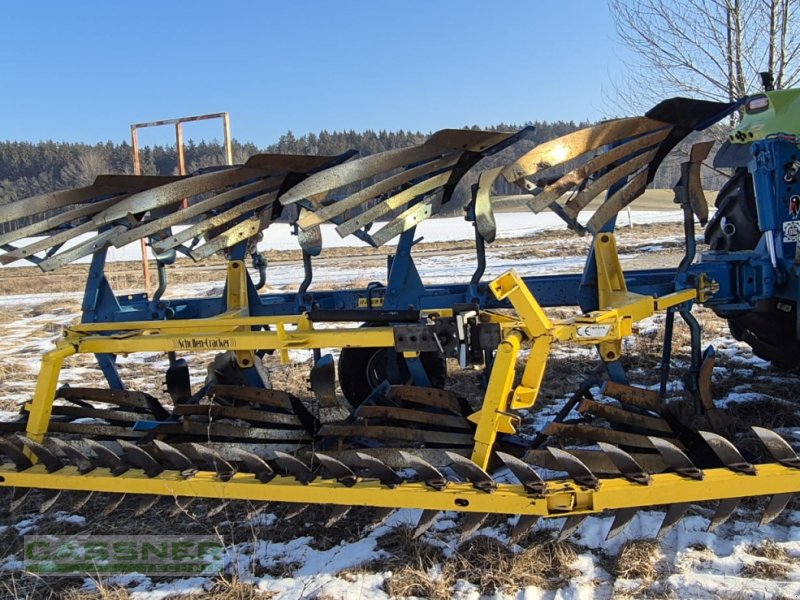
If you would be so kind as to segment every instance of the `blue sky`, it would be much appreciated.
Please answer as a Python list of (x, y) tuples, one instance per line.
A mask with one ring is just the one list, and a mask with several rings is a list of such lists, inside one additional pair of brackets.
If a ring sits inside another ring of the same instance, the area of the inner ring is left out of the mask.
[[(2, 3), (0, 47), (0, 139), (76, 141), (90, 142), (128, 139), (130, 123), (210, 112), (230, 111), (234, 137), (264, 146), (290, 129), (297, 135), (321, 130), (408, 129), (426, 131), (447, 127), (559, 119), (596, 119), (607, 115), (602, 93), (611, 89), (608, 80), (619, 76), (624, 51), (614, 40), (614, 27), (604, 0), (565, 0), (561, 2), (525, 0), (387, 0), (186, 2), (38, 1)], [(185, 136), (196, 139), (220, 137), (220, 124), (187, 124)], [(141, 134), (144, 144), (169, 142), (175, 134), (165, 128)]]

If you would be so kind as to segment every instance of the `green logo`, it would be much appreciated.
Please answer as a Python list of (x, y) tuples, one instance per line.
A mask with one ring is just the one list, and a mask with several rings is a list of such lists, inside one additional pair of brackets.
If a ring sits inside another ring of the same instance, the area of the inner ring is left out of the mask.
[(67, 576), (101, 574), (106, 575), (136, 574), (153, 575), (207, 575), (219, 572), (223, 567), (224, 546), (221, 540), (212, 536), (117, 536), (105, 535), (41, 536), (32, 535), (24, 537), (24, 567), (26, 571), (43, 576)]

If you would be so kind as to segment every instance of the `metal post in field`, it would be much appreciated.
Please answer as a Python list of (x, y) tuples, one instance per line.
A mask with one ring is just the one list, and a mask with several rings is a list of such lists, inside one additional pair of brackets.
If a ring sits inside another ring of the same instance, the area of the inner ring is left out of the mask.
[[(193, 116), (135, 124), (131, 124), (131, 136), (134, 172), (137, 176), (142, 174), (138, 140), (138, 129), (143, 128), (170, 125), (175, 125), (176, 151), (178, 163), (178, 172), (181, 176), (186, 175), (185, 152), (183, 132), (183, 123), (220, 118), (223, 122), (223, 136), (226, 165), (233, 165), (232, 146), (232, 140), (230, 132), (230, 118), (228, 112), (217, 113)], [(150, 276), (147, 258), (147, 251), (145, 239), (140, 239), (142, 262), (142, 269), (145, 282), (145, 292), (149, 297), (150, 289)], [(183, 199), (182, 208), (188, 208), (188, 199)]]

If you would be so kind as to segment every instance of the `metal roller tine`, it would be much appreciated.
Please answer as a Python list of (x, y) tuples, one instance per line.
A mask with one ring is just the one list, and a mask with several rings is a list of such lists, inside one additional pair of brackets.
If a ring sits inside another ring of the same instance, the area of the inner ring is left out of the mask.
[(169, 467), (180, 472), (183, 477), (187, 478), (193, 476), (198, 470), (197, 466), (187, 457), (177, 449), (159, 440), (155, 439), (151, 441), (158, 450)]
[(111, 470), (112, 475), (118, 476), (128, 471), (129, 467), (121, 459), (117, 454), (105, 446), (91, 439), (86, 438), (84, 441), (94, 454), (96, 458), (97, 465)]
[(187, 513), (191, 505), (195, 502), (197, 498), (193, 497), (185, 497), (183, 498), (175, 498), (174, 505), (169, 512), (168, 515), (169, 518), (175, 518), (179, 516)]
[(309, 377), (309, 384), (321, 408), (333, 408), (338, 407), (335, 388), (336, 372), (335, 362), (332, 354), (324, 354), (315, 363), (311, 370)]
[(488, 493), (492, 492), (497, 489), (497, 484), (485, 471), (472, 461), (460, 455), (450, 451), (444, 451), (445, 454), (452, 462), (451, 468), (456, 471), (460, 477), (467, 479), (476, 488)]
[(636, 461), (632, 456), (614, 445), (599, 441), (596, 443), (600, 448), (609, 458), (628, 480), (643, 485), (650, 485), (652, 482), (652, 478)]
[(339, 482), (349, 487), (353, 486), (357, 481), (357, 477), (349, 467), (337, 459), (315, 451), (313, 455), (321, 464), (324, 470), (328, 472), (331, 476)]
[(148, 477), (152, 478), (162, 473), (165, 469), (147, 452), (142, 448), (124, 440), (120, 439), (117, 442), (123, 450), (122, 459), (133, 467), (143, 470)]
[(403, 459), (417, 474), (420, 479), (427, 485), (437, 490), (443, 490), (448, 484), (446, 477), (435, 467), (420, 457), (404, 451), (400, 451), (399, 454)]
[(415, 528), (412, 538), (417, 539), (425, 533), (434, 523), (437, 519), (440, 513), (438, 510), (423, 510)]
[(558, 543), (564, 541), (573, 535), (588, 517), (588, 515), (574, 515), (566, 518), (565, 522), (557, 538)]
[(348, 514), (352, 507), (350, 506), (340, 505), (334, 507), (330, 515), (326, 521), (324, 525), (327, 528), (331, 527), (337, 523), (344, 518)]
[(151, 496), (145, 496), (140, 502), (135, 509), (134, 514), (134, 518), (140, 518), (144, 516), (160, 501), (162, 497), (157, 495)]
[(52, 446), (55, 450), (74, 462), (80, 474), (85, 474), (97, 468), (86, 455), (72, 445), (58, 438), (51, 437), (46, 440), (46, 443)]
[(13, 488), (12, 496), (9, 502), (9, 511), (13, 513), (20, 509), (22, 505), (27, 498), (31, 491), (31, 488)]
[(652, 444), (661, 455), (667, 465), (678, 474), (685, 477), (697, 480), (702, 480), (704, 476), (703, 472), (695, 466), (686, 454), (679, 448), (670, 442), (656, 437), (648, 437)]
[(605, 441), (616, 445), (648, 449), (652, 449), (652, 445), (645, 435), (582, 423), (563, 423), (551, 422), (544, 428), (543, 433), (547, 436), (553, 436), (557, 438), (581, 440), (593, 443), (600, 441)]
[(687, 502), (685, 503), (678, 503), (670, 505), (667, 511), (655, 539), (662, 539), (665, 534), (679, 521), (683, 518), (688, 509), (692, 504)]
[(398, 509), (392, 508), (376, 508), (372, 515), (370, 524), (366, 527), (366, 531), (370, 532), (373, 531), (385, 523)]
[(405, 481), (400, 475), (387, 465), (378, 459), (368, 454), (360, 452), (355, 452), (358, 462), (352, 465), (366, 478), (375, 479), (379, 480), (381, 484), (390, 487), (395, 487)]
[(730, 498), (720, 500), (714, 514), (711, 519), (707, 531), (709, 532), (713, 532), (730, 518), (740, 504), (741, 500), (740, 498)]
[(23, 471), (33, 466), (32, 462), (23, 452), (20, 448), (16, 446), (8, 440), (4, 438), (0, 438), (0, 452), (1, 452), (10, 458), (15, 465), (17, 471)]
[(483, 524), (489, 515), (489, 513), (477, 513), (474, 512), (470, 513), (466, 513), (462, 525), (462, 530), (459, 539), (459, 543), (462, 543), (471, 537)]
[(44, 492), (44, 496), (40, 504), (39, 513), (43, 514), (50, 510), (56, 503), (62, 495), (62, 490), (47, 490)]
[(778, 517), (787, 506), (794, 496), (794, 493), (784, 493), (772, 496), (761, 518), (759, 525), (762, 526), (771, 522)]
[(274, 451), (275, 458), (275, 462), (283, 471), (292, 476), (298, 481), (303, 484), (307, 484), (315, 479), (315, 475), (307, 465), (295, 457), (280, 451)]
[(92, 497), (94, 492), (77, 492), (73, 494), (73, 500), (69, 510), (74, 513), (80, 511), (87, 503)]
[(548, 447), (548, 451), (552, 454), (562, 468), (579, 484), (592, 489), (597, 489), (599, 485), (599, 479), (590, 471), (586, 465), (574, 456), (565, 451), (558, 448)]
[(267, 462), (259, 456), (251, 452), (236, 447), (233, 451), (236, 457), (244, 464), (247, 471), (255, 474), (256, 478), (263, 483), (271, 481), (275, 476), (273, 469), (269, 466)]
[(624, 529), (636, 515), (640, 509), (637, 508), (624, 508), (626, 509), (621, 509), (614, 512), (614, 519), (605, 539), (607, 541), (612, 539), (621, 533)]
[(519, 543), (522, 539), (528, 535), (530, 531), (534, 528), (539, 521), (540, 517), (536, 515), (520, 515), (509, 536), (512, 543)]
[(265, 511), (269, 505), (267, 502), (259, 502), (255, 503), (250, 503), (249, 507), (245, 512), (245, 519), (250, 520), (256, 517)]
[(236, 472), (236, 468), (215, 451), (209, 448), (203, 446), (197, 443), (190, 443), (189, 448), (202, 460), (214, 470), (218, 478), (222, 481), (228, 481)]
[(547, 484), (535, 470), (529, 464), (514, 456), (499, 451), (495, 454), (514, 475), (526, 489), (529, 492), (536, 495), (542, 495), (546, 492)]
[(113, 494), (105, 507), (101, 512), (100, 515), (101, 518), (110, 516), (114, 512), (118, 509), (125, 499), (127, 494)]
[(755, 467), (744, 459), (734, 445), (726, 439), (719, 435), (711, 432), (699, 431), (699, 433), (714, 453), (727, 468), (733, 471), (751, 475), (756, 475), (756, 471)]
[(217, 505), (210, 508), (206, 514), (206, 518), (212, 518), (223, 512), (231, 505), (232, 501), (220, 501)]
[(304, 512), (309, 506), (308, 504), (302, 504), (298, 503), (296, 504), (292, 504), (291, 506), (283, 516), (283, 520), (290, 520), (298, 516)]
[(754, 426), (750, 428), (758, 437), (773, 459), (786, 466), (794, 468), (800, 468), (800, 458), (792, 447), (788, 442), (775, 432), (765, 428)]

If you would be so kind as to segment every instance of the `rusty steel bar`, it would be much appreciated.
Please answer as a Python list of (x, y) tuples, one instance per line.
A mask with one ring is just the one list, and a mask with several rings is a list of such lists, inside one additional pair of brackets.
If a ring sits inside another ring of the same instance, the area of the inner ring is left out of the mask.
[[(131, 135), (134, 169), (135, 175), (141, 175), (141, 167), (138, 140), (138, 129), (143, 128), (170, 125), (174, 125), (176, 134), (176, 148), (179, 174), (183, 176), (186, 174), (182, 123), (219, 118), (223, 120), (223, 135), (227, 165), (232, 165), (232, 144), (230, 132), (230, 118), (228, 112), (214, 113), (132, 124), (131, 129)], [(150, 276), (145, 239), (141, 237), (140, 242), (143, 275), (145, 282), (145, 292), (149, 297), (150, 291)], [(184, 198), (181, 207), (188, 208), (188, 198)]]
[[(133, 158), (133, 162), (134, 174), (138, 176), (142, 175), (138, 141), (138, 125), (131, 125), (131, 135)], [(142, 263), (142, 267), (146, 296), (150, 296), (150, 280), (149, 265), (147, 259), (147, 252), (145, 238), (140, 238), (140, 250)]]

